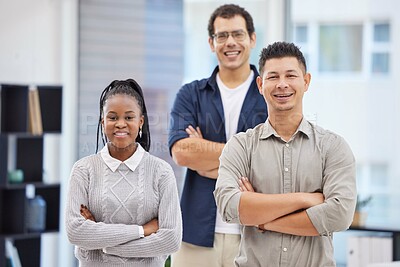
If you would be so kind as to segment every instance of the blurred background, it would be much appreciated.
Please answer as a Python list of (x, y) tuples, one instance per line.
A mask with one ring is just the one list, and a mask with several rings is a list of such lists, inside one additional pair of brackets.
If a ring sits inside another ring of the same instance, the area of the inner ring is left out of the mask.
[[(168, 161), (174, 168), (180, 188), (183, 180), (183, 169), (176, 166), (169, 155), (167, 140), (169, 112), (176, 93), (183, 83), (209, 76), (217, 63), (208, 45), (207, 27), (209, 16), (216, 7), (225, 3), (236, 3), (246, 8), (254, 19), (257, 37), (257, 45), (252, 54), (251, 63), (257, 65), (260, 49), (272, 42), (283, 40), (295, 42), (305, 54), (312, 77), (311, 85), (305, 97), (304, 111), (308, 119), (343, 136), (353, 149), (357, 163), (358, 192), (361, 198), (373, 197), (367, 208), (366, 226), (378, 228), (400, 228), (400, 160), (398, 154), (400, 150), (400, 24), (400, 0), (247, 0), (237, 1), (175, 0), (18, 0), (12, 1), (0, 0), (0, 83), (63, 85), (63, 104), (62, 133), (48, 142), (53, 147), (50, 158), (55, 159), (61, 187), (60, 232), (42, 235), (41, 266), (71, 267), (76, 265), (73, 255), (73, 249), (66, 239), (63, 221), (63, 207), (69, 175), (72, 165), (77, 159), (95, 152), (99, 99), (101, 91), (114, 79), (134, 78), (143, 87), (149, 112), (149, 120), (152, 136), (152, 153)], [(338, 233), (335, 238), (335, 254), (339, 266), (346, 266), (347, 237), (352, 233)]]

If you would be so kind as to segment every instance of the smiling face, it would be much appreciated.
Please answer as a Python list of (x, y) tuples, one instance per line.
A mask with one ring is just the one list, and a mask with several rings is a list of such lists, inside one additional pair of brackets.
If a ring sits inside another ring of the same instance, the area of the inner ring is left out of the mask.
[(104, 128), (104, 132), (111, 145), (109, 145), (109, 149), (111, 156), (112, 156), (123, 161), (131, 156), (135, 152), (136, 148), (135, 141), (138, 135), (139, 130), (145, 121), (140, 108), (136, 99), (129, 95), (121, 94), (117, 94), (109, 97), (105, 102), (103, 109), (103, 113), (102, 124)]
[(304, 74), (305, 70), (299, 63), (299, 61), (294, 57), (283, 57), (281, 58), (274, 58), (266, 60), (264, 66), (262, 74), (257, 79), (257, 84), (260, 92), (264, 97), (267, 103), (269, 115), (270, 117), (282, 114), (302, 115), (302, 101), (304, 93), (307, 91), (312, 76), (308, 73)]
[(240, 69), (241, 67), (245, 68), (249, 68), (249, 60), (251, 49), (255, 47), (256, 39), (255, 32), (250, 37), (247, 31), (245, 19), (241, 15), (236, 15), (231, 18), (227, 18), (217, 17), (214, 22), (214, 33), (229, 32), (237, 31), (241, 30), (245, 32), (245, 38), (240, 41), (235, 40), (230, 34), (228, 38), (224, 43), (218, 43), (215, 38), (209, 37), (209, 44), (212, 51), (215, 52), (218, 60), (220, 71), (224, 71), (225, 69), (232, 70)]

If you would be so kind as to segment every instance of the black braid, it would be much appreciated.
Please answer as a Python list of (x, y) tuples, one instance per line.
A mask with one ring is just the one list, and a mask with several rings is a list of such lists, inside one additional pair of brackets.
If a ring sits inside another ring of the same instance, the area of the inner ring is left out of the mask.
[(107, 141), (107, 137), (104, 135), (103, 130), (101, 126), (101, 122), (103, 113), (103, 109), (105, 101), (111, 96), (115, 95), (120, 94), (128, 95), (134, 97), (137, 101), (142, 113), (144, 117), (144, 123), (142, 127), (142, 137), (137, 136), (136, 141), (148, 152), (150, 148), (150, 132), (149, 128), (147, 111), (142, 90), (138, 83), (132, 79), (128, 79), (126, 80), (114, 80), (105, 88), (101, 94), (100, 99), (100, 111), (97, 130), (96, 149), (96, 153), (98, 152), (99, 144), (99, 136), (101, 136), (103, 145), (105, 145)]

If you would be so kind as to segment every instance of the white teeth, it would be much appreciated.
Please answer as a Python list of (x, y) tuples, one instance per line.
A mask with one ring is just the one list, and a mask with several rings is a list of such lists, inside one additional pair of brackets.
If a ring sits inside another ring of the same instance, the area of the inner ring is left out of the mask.
[(127, 135), (127, 133), (115, 133), (116, 136), (122, 136)]
[(288, 97), (292, 95), (293, 94), (288, 94), (284, 95), (274, 95), (277, 97)]
[(237, 51), (235, 52), (226, 52), (225, 54), (228, 56), (234, 55), (238, 55), (240, 53)]

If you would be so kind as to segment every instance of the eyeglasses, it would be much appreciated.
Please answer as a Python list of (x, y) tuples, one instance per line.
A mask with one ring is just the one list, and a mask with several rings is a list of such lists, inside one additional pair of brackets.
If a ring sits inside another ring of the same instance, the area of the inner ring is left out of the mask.
[(242, 30), (235, 30), (237, 31), (228, 32), (224, 32), (216, 33), (213, 35), (212, 36), (216, 41), (218, 43), (225, 43), (231, 34), (235, 41), (242, 41), (244, 40), (246, 36), (246, 32)]

